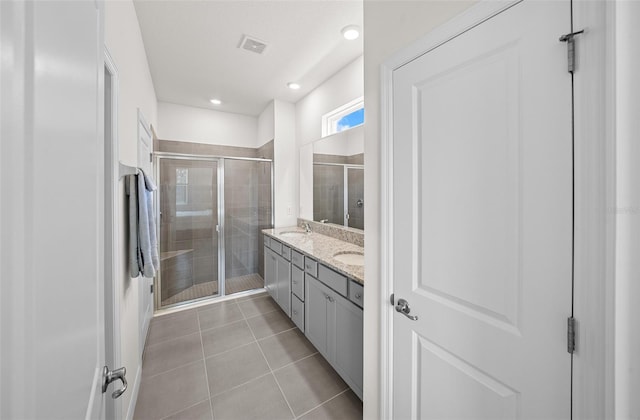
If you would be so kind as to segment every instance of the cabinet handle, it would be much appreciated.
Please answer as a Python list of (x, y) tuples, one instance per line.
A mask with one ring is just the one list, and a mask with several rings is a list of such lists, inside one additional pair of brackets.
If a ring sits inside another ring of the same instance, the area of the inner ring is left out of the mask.
[(361, 295), (360, 293), (356, 293), (355, 296), (356, 299), (361, 299)]

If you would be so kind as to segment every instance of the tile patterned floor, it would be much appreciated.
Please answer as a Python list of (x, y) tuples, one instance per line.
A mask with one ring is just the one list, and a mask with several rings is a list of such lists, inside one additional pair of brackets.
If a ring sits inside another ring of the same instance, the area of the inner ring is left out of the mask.
[[(218, 293), (218, 281), (213, 281), (194, 285), (162, 301), (162, 306), (165, 306), (215, 295)], [(227, 295), (249, 290), (264, 288), (264, 282), (261, 276), (256, 273), (247, 275), (231, 278), (226, 280), (226, 293)]]
[(268, 295), (264, 293), (153, 318), (145, 351), (141, 386), (134, 419), (282, 420), (287, 419), (335, 419), (346, 420), (362, 418), (362, 403)]

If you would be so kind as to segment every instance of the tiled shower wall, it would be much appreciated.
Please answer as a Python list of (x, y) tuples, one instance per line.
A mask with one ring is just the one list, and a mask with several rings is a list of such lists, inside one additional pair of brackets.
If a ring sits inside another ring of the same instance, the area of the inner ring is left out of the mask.
[(313, 173), (313, 219), (317, 221), (325, 220), (329, 223), (339, 224), (343, 224), (344, 220), (344, 167), (318, 164), (314, 164)]
[(247, 161), (228, 159), (225, 162), (225, 250), (226, 278), (242, 276), (258, 272), (263, 276), (263, 251), (261, 230), (272, 226), (271, 221), (271, 164), (266, 162)]

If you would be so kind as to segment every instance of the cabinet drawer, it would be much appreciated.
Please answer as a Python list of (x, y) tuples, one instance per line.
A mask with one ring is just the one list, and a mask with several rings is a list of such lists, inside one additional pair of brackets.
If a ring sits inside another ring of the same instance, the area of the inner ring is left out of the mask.
[(315, 277), (319, 276), (318, 275), (318, 265), (316, 261), (310, 258), (305, 256), (304, 260), (305, 262), (305, 272)]
[(264, 235), (264, 244), (266, 247), (270, 247), (270, 237), (266, 235)]
[(364, 299), (364, 290), (363, 286), (356, 282), (350, 280), (349, 285), (349, 299), (356, 304), (361, 307), (363, 307)]
[(291, 261), (293, 264), (301, 269), (304, 269), (304, 255), (294, 250), (291, 250)]
[(291, 287), (292, 293), (294, 293), (299, 299), (304, 300), (304, 287), (305, 281), (304, 276), (304, 272), (296, 266), (291, 266)]
[(272, 238), (270, 238), (270, 248), (276, 253), (281, 255), (282, 251), (282, 244), (276, 240), (275, 240)]
[(342, 295), (347, 297), (347, 278), (344, 276), (328, 268), (321, 264), (318, 269), (318, 279), (325, 284)]
[(282, 245), (280, 255), (289, 261), (291, 258), (291, 248), (285, 245)]
[(294, 323), (299, 329), (303, 334), (305, 330), (304, 317), (305, 310), (304, 309), (304, 303), (294, 295), (291, 295), (291, 318)]

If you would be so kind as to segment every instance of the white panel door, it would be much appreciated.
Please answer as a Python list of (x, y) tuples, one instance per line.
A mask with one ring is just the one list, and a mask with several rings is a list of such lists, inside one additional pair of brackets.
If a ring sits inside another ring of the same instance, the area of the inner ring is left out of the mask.
[(61, 419), (104, 418), (106, 397), (101, 390), (101, 373), (105, 364), (103, 242), (103, 192), (102, 89), (103, 73), (102, 2), (80, 1), (0, 1), (1, 87), (0, 197), (2, 201), (0, 223), (1, 270), (0, 295), (1, 360), (0, 419)]
[(557, 419), (570, 417), (571, 357), (566, 348), (566, 321), (572, 312), (572, 177), (571, 79), (567, 71), (566, 45), (558, 41), (559, 36), (570, 31), (570, 1), (524, 1), (465, 32), (393, 72), (393, 280), (396, 303), (401, 298), (408, 300), (415, 321), (393, 310), (393, 402), (395, 419)]

